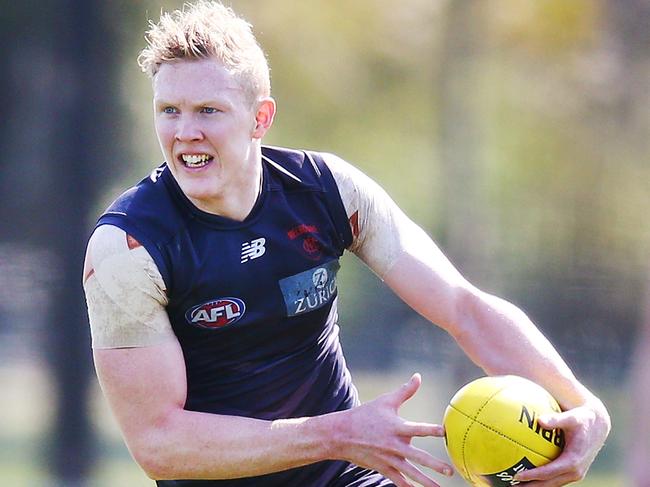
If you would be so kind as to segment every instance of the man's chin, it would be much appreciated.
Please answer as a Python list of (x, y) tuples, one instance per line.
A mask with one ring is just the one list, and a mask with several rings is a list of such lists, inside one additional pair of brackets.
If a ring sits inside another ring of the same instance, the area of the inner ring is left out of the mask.
[(187, 198), (194, 203), (197, 207), (202, 208), (209, 205), (209, 203), (219, 199), (219, 193), (215, 191), (214, 183), (208, 189), (206, 184), (199, 185), (193, 184), (184, 184), (180, 182), (179, 186)]

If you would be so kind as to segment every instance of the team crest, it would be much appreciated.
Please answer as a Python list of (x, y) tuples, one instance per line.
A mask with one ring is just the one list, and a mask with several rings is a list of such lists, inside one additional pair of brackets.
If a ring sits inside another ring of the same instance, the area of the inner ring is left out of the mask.
[(302, 251), (310, 260), (318, 260), (322, 257), (323, 245), (318, 236), (318, 228), (314, 225), (301, 224), (294, 227), (287, 232), (289, 239), (296, 242), (300, 245)]
[(185, 315), (187, 322), (198, 327), (211, 329), (224, 327), (232, 324), (240, 320), (243, 316), (245, 312), (245, 304), (241, 299), (229, 297), (218, 298), (202, 304), (195, 306), (187, 311)]

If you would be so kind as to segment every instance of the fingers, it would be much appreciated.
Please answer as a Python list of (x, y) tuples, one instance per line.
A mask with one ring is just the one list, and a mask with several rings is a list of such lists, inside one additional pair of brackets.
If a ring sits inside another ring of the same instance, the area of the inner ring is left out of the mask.
[(602, 446), (609, 431), (610, 424), (606, 413), (599, 416), (599, 412), (588, 406), (582, 406), (561, 413), (544, 415), (538, 418), (539, 425), (548, 429), (560, 428), (564, 431), (567, 442), (562, 453), (558, 458), (547, 465), (519, 473), (515, 478), (520, 481), (525, 482), (531, 481), (530, 486), (549, 487), (564, 485), (584, 479), (591, 464)]
[(445, 437), (445, 431), (444, 426), (435, 424), (408, 421), (404, 421), (398, 433), (402, 436), (415, 437)]
[(449, 464), (434, 457), (427, 452), (418, 448), (411, 446), (409, 452), (405, 457), (408, 462), (424, 466), (441, 474), (449, 477), (453, 476), (454, 470)]
[(525, 483), (526, 487), (559, 487), (564, 486), (572, 482), (567, 479), (555, 479), (552, 481), (531, 481)]
[[(391, 480), (398, 487), (411, 487), (417, 484), (426, 487), (440, 487), (437, 483), (420, 470), (419, 466), (427, 468), (446, 476), (452, 476), (454, 471), (451, 465), (435, 458), (427, 452), (411, 445), (412, 437), (444, 437), (445, 431), (443, 425), (402, 420), (396, 413), (402, 405), (416, 394), (422, 384), (421, 375), (417, 373), (412, 375), (408, 381), (393, 391), (383, 395), (371, 402), (369, 411), (377, 413), (385, 419), (380, 423), (384, 431), (377, 437), (381, 440), (376, 444), (382, 453), (376, 457), (377, 462), (369, 462), (374, 469), (379, 471)], [(368, 459), (367, 452), (365, 457), (366, 463)]]
[(388, 400), (392, 407), (396, 410), (405, 402), (415, 395), (421, 384), (422, 379), (419, 373), (414, 373), (408, 381), (393, 392), (388, 394)]
[(453, 470), (448, 466), (442, 462), (435, 459), (425, 452), (419, 449), (419, 453), (425, 458), (417, 458), (419, 455), (411, 455), (407, 458), (400, 456), (394, 456), (389, 461), (389, 465), (383, 473), (399, 486), (401, 485), (410, 486), (414, 485), (409, 479), (424, 487), (439, 487), (439, 484), (420, 470), (415, 463), (428, 467), (447, 476), (453, 475)]
[[(544, 466), (518, 473), (515, 477), (515, 479), (522, 482), (535, 481), (545, 482), (538, 484), (546, 486), (564, 485), (570, 482), (575, 482), (583, 479), (586, 473), (586, 469), (577, 461), (573, 455), (568, 454), (564, 454), (554, 461)], [(565, 483), (556, 483), (561, 481)], [(538, 485), (536, 483), (530, 485)]]
[(580, 424), (580, 420), (573, 410), (560, 413), (540, 415), (537, 422), (543, 427), (549, 429), (561, 428), (562, 429), (570, 429), (576, 427)]
[(415, 481), (424, 487), (439, 487), (439, 485), (430, 478), (424, 474), (421, 470), (409, 462), (407, 461), (403, 461), (401, 467), (401, 472), (409, 478)]
[[(523, 482), (532, 481), (540, 481), (540, 485), (549, 487), (557, 485), (565, 485), (570, 482), (576, 482), (584, 478), (591, 462), (584, 459), (584, 447), (583, 449), (584, 438), (573, 438), (572, 444), (566, 446), (564, 451), (558, 458), (546, 465), (529, 470), (521, 472), (515, 476), (515, 479)], [(566, 422), (552, 423), (566, 425)]]
[(515, 480), (522, 482), (525, 482), (537, 480), (546, 480), (551, 479), (555, 480), (562, 476), (569, 475), (565, 472), (566, 468), (563, 464), (557, 465), (558, 461), (552, 462), (544, 466), (529, 470), (524, 471), (519, 473), (515, 476)]
[[(526, 487), (558, 487), (567, 485), (581, 480), (581, 478), (576, 478), (570, 474), (566, 474), (554, 478), (550, 480), (530, 481), (526, 481)], [(518, 481), (518, 477), (514, 479)], [(524, 482), (523, 480), (520, 482)]]
[(379, 470), (382, 474), (390, 480), (398, 487), (413, 487), (413, 484), (398, 470), (393, 467), (389, 467), (384, 470)]

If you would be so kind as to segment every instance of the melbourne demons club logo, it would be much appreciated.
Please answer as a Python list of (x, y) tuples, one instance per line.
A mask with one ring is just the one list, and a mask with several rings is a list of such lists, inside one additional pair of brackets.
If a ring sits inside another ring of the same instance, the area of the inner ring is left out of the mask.
[(294, 227), (287, 232), (289, 239), (300, 243), (302, 249), (307, 257), (313, 260), (318, 260), (322, 257), (323, 245), (317, 236), (319, 232), (317, 227), (314, 225), (301, 224)]
[(187, 311), (185, 315), (186, 319), (189, 323), (199, 327), (208, 329), (219, 328), (232, 324), (240, 320), (243, 316), (245, 312), (245, 304), (241, 299), (229, 297), (215, 299), (205, 303), (195, 306)]

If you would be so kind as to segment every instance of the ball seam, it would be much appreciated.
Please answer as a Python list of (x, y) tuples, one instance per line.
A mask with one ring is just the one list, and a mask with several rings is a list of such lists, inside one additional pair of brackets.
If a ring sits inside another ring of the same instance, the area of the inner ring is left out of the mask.
[[(497, 430), (490, 426), (480, 421), (476, 418), (472, 417), (456, 408), (452, 405), (455, 410), (472, 421), (470, 425), (467, 429), (463, 439), (463, 461), (467, 471), (467, 466), (465, 463), (464, 454), (465, 440), (471, 426), (475, 423), (487, 429), (525, 449), (550, 461), (554, 460), (543, 454), (538, 452), (514, 439)], [(493, 396), (482, 406), (477, 411), (477, 416), (481, 411), (494, 396)]]
[(506, 387), (502, 387), (489, 397), (485, 401), (476, 411), (476, 417), (472, 417), (457, 409), (457, 408), (450, 404), (451, 407), (472, 421), (467, 428), (463, 437), (462, 446), (462, 455), (463, 463), (465, 470), (471, 479), (474, 476), (468, 467), (465, 457), (465, 445), (467, 437), (472, 426), (475, 422), (482, 425), (477, 419), (478, 416), (488, 403), (498, 394)]

